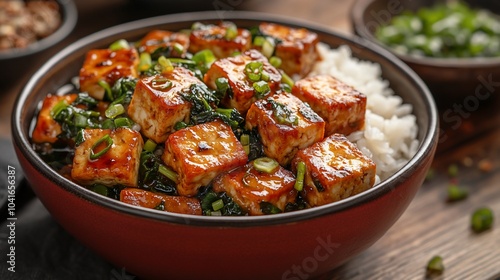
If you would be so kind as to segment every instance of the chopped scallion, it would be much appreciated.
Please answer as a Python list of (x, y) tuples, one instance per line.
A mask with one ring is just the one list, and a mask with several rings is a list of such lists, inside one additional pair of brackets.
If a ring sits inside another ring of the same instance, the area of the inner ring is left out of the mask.
[(250, 136), (247, 134), (242, 134), (240, 138), (240, 141), (243, 146), (246, 146), (250, 144)]
[(108, 187), (102, 184), (94, 184), (91, 189), (95, 192), (99, 194), (104, 196), (108, 196)]
[[(113, 144), (113, 141), (109, 134), (106, 134), (94, 143), (90, 150), (90, 152), (89, 156), (90, 160), (95, 160), (101, 157), (107, 152), (109, 151)], [(105, 144), (103, 148), (102, 145)]]
[(166, 58), (167, 57), (162, 56), (160, 58), (159, 56), (158, 62), (160, 65), (162, 69), (162, 72), (169, 72), (173, 71), (174, 67), (171, 62), (171, 61)]
[(280, 58), (276, 56), (271, 56), (273, 57), (270, 57), (269, 61), (271, 65), (277, 68), (281, 66), (282, 62), (281, 58)]
[(274, 42), (272, 38), (268, 38), (263, 42), (262, 46), (262, 50), (261, 51), (263, 55), (269, 58), (273, 55), (275, 50), (275, 46)]
[(291, 88), (293, 88), (294, 84), (294, 80), (283, 71), (280, 71), (282, 76), (281, 82), (287, 85)]
[(255, 91), (256, 95), (257, 98), (261, 98), (267, 95), (270, 91), (270, 87), (268, 83), (264, 81), (253, 82), (253, 87)]
[(229, 41), (235, 39), (237, 37), (238, 33), (238, 32), (237, 28), (235, 24), (229, 24), (226, 29), (225, 38), (225, 39)]
[(266, 38), (262, 36), (256, 36), (253, 41), (253, 45), (260, 47), (263, 46), (263, 45), (266, 40)]
[(140, 54), (140, 60), (139, 65), (138, 67), (139, 71), (147, 71), (152, 65), (152, 61), (150, 53), (144, 52)]
[(223, 208), (224, 207), (224, 203), (222, 199), (219, 199), (217, 200), (212, 203), (212, 207), (214, 211), (217, 211)]
[(65, 99), (64, 99), (60, 101), (51, 109), (50, 114), (52, 118), (56, 118), (61, 112), (69, 106), (69, 105)]
[(151, 152), (152, 152), (156, 149), (157, 143), (156, 144), (153, 140), (149, 139), (145, 142), (143, 149), (146, 151)]
[(114, 119), (114, 123), (115, 127), (128, 127), (128, 128), (132, 127), (133, 123), (129, 118), (125, 117), (120, 117), (122, 118), (118, 118)]
[(267, 157), (260, 157), (262, 158), (258, 158), (253, 161), (253, 165), (255, 169), (261, 172), (269, 173), (273, 173), (279, 166), (279, 163), (275, 160), (271, 158)]
[(125, 113), (125, 109), (123, 105), (118, 103), (119, 104), (114, 104), (109, 106), (106, 110), (105, 112), (105, 116), (108, 118), (113, 119), (122, 114)]
[(117, 51), (123, 49), (128, 49), (130, 48), (129, 43), (125, 40), (123, 38), (112, 43), (109, 47), (109, 49), (113, 51)]
[(74, 123), (76, 127), (83, 128), (87, 127), (88, 123), (88, 118), (85, 116), (81, 114), (76, 113), (74, 116)]
[(448, 201), (458, 201), (467, 198), (468, 194), (467, 190), (455, 184), (450, 184), (447, 189), (448, 197)]
[(482, 232), (491, 228), (492, 227), (494, 218), (493, 213), (491, 209), (486, 207), (485, 207), (477, 209), (473, 213), (471, 219), (471, 226), (474, 231), (478, 233)]
[(179, 43), (174, 43), (173, 48), (173, 50), (179, 54), (182, 54), (184, 50), (184, 46)]
[(98, 85), (102, 87), (105, 91), (106, 95), (110, 101), (113, 101), (114, 99), (112, 92), (111, 87), (105, 80), (99, 80), (98, 83)]
[(297, 164), (297, 170), (296, 181), (294, 187), (297, 191), (303, 191), (305, 172), (306, 174), (306, 166), (304, 162), (303, 161), (299, 161)]
[(113, 129), (115, 128), (114, 121), (110, 119), (106, 119), (106, 121), (105, 119), (101, 125), (101, 128), (106, 129)]
[(427, 270), (427, 274), (441, 274), (444, 270), (443, 260), (441, 256), (434, 256), (434, 257), (430, 259), (428, 263), (426, 268)]
[(178, 181), (178, 175), (177, 173), (166, 166), (162, 164), (160, 165), (159, 166), (158, 171), (165, 176), (175, 183), (179, 182)]

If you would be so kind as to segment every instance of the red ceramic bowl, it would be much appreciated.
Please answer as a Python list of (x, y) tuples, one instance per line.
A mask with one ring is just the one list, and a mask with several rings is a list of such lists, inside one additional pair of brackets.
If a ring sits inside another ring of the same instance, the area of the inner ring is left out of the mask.
[(30, 128), (38, 103), (48, 93), (60, 87), (77, 74), (86, 52), (92, 48), (105, 47), (117, 39), (136, 40), (154, 28), (177, 30), (190, 27), (194, 19), (209, 22), (220, 21), (219, 14), (215, 12), (194, 13), (163, 16), (125, 24), (96, 33), (71, 45), (47, 62), (29, 81), (16, 101), (12, 126), (16, 151), (29, 182), (39, 198), (57, 221), (73, 236), (118, 267), (123, 268), (143, 279), (300, 279), (324, 275), (375, 243), (394, 223), (407, 207), (422, 183), (433, 158), (437, 142), (437, 112), (431, 96), (423, 82), (404, 64), (388, 52), (368, 42), (355, 38), (349, 39), (324, 28), (281, 17), (245, 12), (226, 13), (224, 19), (233, 21), (240, 26), (256, 26), (260, 21), (276, 22), (292, 26), (303, 26), (318, 33), (322, 41), (334, 46), (349, 45), (357, 58), (380, 63), (385, 79), (389, 80), (393, 89), (401, 94), (405, 102), (413, 105), (418, 121), (420, 146), (416, 155), (397, 173), (368, 191), (336, 203), (300, 211), (268, 216), (234, 217), (218, 217), (194, 216), (163, 212), (135, 207), (104, 197), (77, 185), (57, 174), (35, 153), (30, 144)]

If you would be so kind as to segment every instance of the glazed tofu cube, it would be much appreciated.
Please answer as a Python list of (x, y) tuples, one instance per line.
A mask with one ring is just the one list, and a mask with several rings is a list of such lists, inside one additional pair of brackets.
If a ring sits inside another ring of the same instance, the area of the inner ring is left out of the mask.
[(294, 187), (295, 181), (295, 177), (292, 172), (280, 166), (270, 173), (258, 171), (253, 165), (253, 161), (248, 164), (230, 171), (221, 175), (214, 180), (213, 186), (213, 190), (218, 193), (225, 192), (247, 213), (251, 215), (261, 215), (266, 214), (262, 211), (263, 203), (268, 203), (277, 208), (284, 213), (287, 204), (296, 202), (297, 192)]
[(325, 135), (327, 136), (334, 133), (338, 133), (347, 135), (364, 127), (366, 106), (366, 96), (356, 90), (352, 87), (328, 75), (317, 76), (305, 78), (296, 82), (292, 89), (292, 93), (303, 101), (309, 104), (313, 110), (321, 116), (325, 120), (326, 124)]
[[(167, 57), (184, 57), (189, 47), (189, 36), (185, 34), (181, 33), (172, 32), (163, 30), (154, 30), (145, 35), (139, 42), (138, 49), (140, 53), (145, 52), (152, 54), (156, 51), (161, 51), (161, 54)], [(177, 45), (180, 48), (173, 47)]]
[(256, 101), (250, 108), (247, 114), (245, 127), (251, 129), (257, 128), (259, 134), (263, 145), (264, 152), (267, 156), (275, 159), (283, 166), (288, 166), (297, 151), (307, 147), (318, 141), (323, 140), (325, 123), (313, 110), (299, 99), (291, 94), (284, 92), (279, 94), (275, 94), (267, 98)]
[(239, 111), (242, 115), (245, 115), (251, 104), (261, 97), (255, 90), (253, 86), (254, 82), (250, 80), (245, 72), (245, 67), (250, 63), (257, 62), (262, 65), (262, 71), (267, 73), (269, 77), (267, 84), (270, 90), (270, 94), (280, 89), (281, 75), (277, 69), (273, 67), (261, 53), (255, 50), (250, 50), (240, 55), (219, 60), (213, 63), (204, 77), (205, 82), (211, 89), (216, 89), (216, 80), (221, 77), (227, 79), (231, 90), (231, 94), (226, 94), (220, 103), (226, 107), (233, 108)]
[(152, 209), (164, 210), (164, 211), (184, 214), (201, 215), (202, 213), (200, 202), (197, 198), (192, 198), (180, 196), (171, 196), (163, 194), (150, 192), (146, 190), (135, 188), (125, 188), (120, 193), (120, 201), (133, 205), (139, 206)]
[(289, 75), (298, 75), (303, 77), (311, 71), (314, 64), (318, 58), (318, 53), (316, 49), (316, 46), (319, 41), (317, 34), (303, 28), (293, 28), (281, 25), (270, 23), (261, 23), (259, 26), (260, 32), (264, 35), (277, 39), (274, 55), (282, 59), (282, 63), (280, 67)]
[(349, 142), (345, 136), (340, 134), (334, 134), (321, 141), (316, 143), (309, 147), (298, 152), (292, 163), (292, 171), (297, 173), (297, 164), (301, 161), (305, 163), (306, 168), (306, 172), (304, 180), (303, 195), (306, 202), (311, 206), (318, 206), (341, 200), (364, 191), (372, 187), (375, 181), (376, 169), (375, 163), (369, 158), (363, 155), (353, 143)]
[(137, 78), (137, 67), (139, 63), (139, 59), (137, 51), (132, 48), (130, 49), (122, 49), (115, 51), (108, 49), (95, 49), (88, 52), (79, 74), (80, 90), (99, 100), (103, 100), (105, 92), (104, 88), (97, 83), (101, 80), (107, 82), (111, 87), (119, 78), (126, 77)]
[(195, 196), (201, 186), (206, 186), (219, 174), (244, 164), (249, 160), (242, 145), (237, 139), (230, 127), (221, 121), (215, 121), (197, 125), (176, 131), (169, 136), (165, 144), (165, 150), (162, 157), (165, 164), (170, 167), (179, 174), (179, 181), (177, 187), (179, 195), (188, 196)]
[(36, 125), (33, 131), (32, 136), (32, 141), (36, 143), (54, 143), (58, 140), (58, 136), (61, 132), (61, 125), (51, 116), (51, 112), (54, 107), (60, 102), (64, 102), (69, 105), (77, 98), (77, 94), (70, 94), (62, 96), (48, 94), (43, 101), (42, 106), (37, 119)]
[(193, 54), (203, 50), (208, 49), (212, 51), (216, 58), (223, 58), (231, 56), (236, 52), (240, 53), (250, 49), (252, 40), (251, 34), (248, 30), (237, 28), (232, 22), (222, 22), (217, 25), (212, 25), (210, 24), (206, 25), (199, 23), (196, 24), (191, 32), (189, 39), (190, 41), (189, 51)]
[[(115, 130), (103, 129), (84, 129), (83, 134), (84, 142), (75, 148), (75, 155), (73, 161), (73, 167), (71, 171), (71, 176), (75, 181), (85, 185), (90, 185), (96, 183), (111, 186), (118, 184), (131, 187), (136, 187), (138, 183), (138, 175), (140, 160), (140, 156), (143, 146), (143, 138), (139, 132), (126, 128), (120, 128)], [(111, 142), (106, 141), (105, 139), (111, 139)], [(107, 151), (105, 147), (110, 147)], [(92, 155), (97, 157), (96, 159)]]
[(203, 84), (203, 82), (194, 76), (192, 72), (182, 67), (176, 67), (170, 72), (166, 72), (161, 75), (157, 75), (144, 78), (138, 81), (130, 104), (128, 108), (128, 113), (130, 118), (141, 126), (141, 132), (147, 137), (152, 139), (157, 143), (161, 143), (165, 141), (170, 133), (174, 131), (174, 125), (181, 120), (187, 122), (189, 119), (191, 104), (182, 98), (181, 93), (188, 92), (192, 84)]

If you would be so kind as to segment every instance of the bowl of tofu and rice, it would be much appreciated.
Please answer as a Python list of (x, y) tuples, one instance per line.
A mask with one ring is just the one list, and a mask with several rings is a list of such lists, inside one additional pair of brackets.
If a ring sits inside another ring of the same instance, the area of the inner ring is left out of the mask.
[(358, 38), (349, 38), (317, 25), (278, 16), (249, 12), (230, 12), (222, 21), (214, 11), (155, 17), (112, 27), (77, 41), (53, 57), (29, 80), (16, 102), (12, 124), (13, 139), (18, 157), (32, 188), (54, 218), (74, 237), (116, 266), (144, 279), (195, 279), (216, 277), (222, 279), (293, 279), (325, 275), (376, 242), (397, 220), (411, 201), (421, 184), (432, 161), (437, 143), (437, 112), (429, 91), (417, 75), (392, 54), (373, 44)]

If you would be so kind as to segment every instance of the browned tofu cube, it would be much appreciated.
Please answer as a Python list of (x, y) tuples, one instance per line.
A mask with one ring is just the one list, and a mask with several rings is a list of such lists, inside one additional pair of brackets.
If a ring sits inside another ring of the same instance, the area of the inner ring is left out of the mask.
[(309, 104), (313, 110), (321, 116), (326, 121), (325, 135), (327, 136), (334, 133), (338, 133), (347, 135), (364, 127), (366, 106), (366, 96), (356, 90), (352, 87), (328, 75), (320, 75), (318, 76), (310, 77), (297, 81), (292, 88), (292, 93), (303, 101)]
[[(120, 128), (115, 130), (105, 129), (84, 129), (83, 135), (84, 142), (75, 148), (75, 155), (73, 161), (73, 167), (71, 171), (71, 176), (75, 181), (85, 185), (90, 185), (96, 183), (111, 186), (118, 184), (131, 187), (136, 187), (138, 183), (138, 176), (140, 161), (140, 156), (143, 146), (143, 139), (139, 132), (126, 128)], [(106, 141), (108, 136), (111, 142)]]
[(318, 206), (341, 200), (364, 191), (372, 187), (375, 181), (376, 169), (375, 163), (369, 158), (363, 155), (353, 143), (349, 142), (345, 136), (340, 134), (334, 134), (321, 141), (316, 143), (309, 147), (298, 152), (292, 163), (292, 171), (296, 172), (298, 162), (305, 162), (306, 170), (304, 181), (303, 196), (306, 202), (311, 206)]
[(200, 202), (197, 198), (193, 198), (180, 196), (171, 196), (163, 194), (150, 192), (146, 190), (135, 188), (125, 188), (120, 193), (120, 201), (133, 205), (139, 206), (152, 209), (164, 210), (164, 211), (184, 214), (201, 215), (202, 211)]
[(274, 55), (281, 58), (282, 62), (280, 68), (284, 70), (289, 75), (293, 75), (297, 74), (301, 76), (307, 75), (311, 70), (318, 58), (318, 54), (316, 46), (319, 41), (317, 34), (306, 29), (302, 28), (293, 28), (281, 25), (270, 23), (261, 23), (259, 27), (261, 33), (279, 40), (275, 47)]
[(77, 94), (70, 94), (62, 96), (52, 95), (50, 94), (45, 97), (41, 109), (37, 118), (37, 122), (32, 134), (32, 141), (36, 143), (54, 143), (58, 140), (57, 136), (61, 133), (61, 126), (58, 122), (54, 120), (51, 114), (52, 109), (61, 101), (70, 104), (77, 98)]
[(259, 134), (263, 145), (264, 152), (267, 156), (276, 159), (283, 166), (288, 166), (297, 151), (307, 147), (318, 141), (323, 140), (325, 123), (313, 110), (299, 99), (291, 94), (282, 91), (282, 93), (273, 95), (267, 98), (256, 101), (250, 108), (246, 117), (246, 128), (250, 129), (257, 128)]
[(221, 102), (225, 107), (234, 108), (239, 111), (242, 115), (245, 115), (251, 104), (257, 100), (260, 96), (255, 90), (253, 84), (254, 82), (250, 80), (245, 72), (245, 67), (250, 63), (257, 62), (262, 65), (262, 71), (267, 73), (269, 77), (267, 83), (270, 90), (269, 94), (280, 89), (281, 75), (277, 69), (273, 67), (261, 53), (255, 50), (250, 50), (240, 55), (219, 60), (213, 63), (204, 77), (205, 82), (211, 89), (216, 89), (216, 80), (221, 77), (227, 79), (232, 92), (225, 95)]
[(189, 119), (191, 104), (182, 98), (181, 93), (187, 92), (192, 84), (203, 84), (203, 82), (194, 76), (193, 72), (182, 67), (176, 67), (170, 72), (165, 72), (161, 75), (157, 75), (144, 78), (138, 81), (130, 104), (128, 108), (128, 113), (130, 118), (141, 126), (141, 132), (147, 137), (152, 139), (157, 143), (161, 143), (165, 141), (170, 133), (174, 131), (174, 125), (181, 120), (187, 122)]
[(137, 51), (132, 48), (128, 49), (122, 49), (115, 51), (108, 49), (95, 49), (88, 52), (79, 74), (80, 90), (99, 100), (104, 99), (105, 89), (98, 84), (100, 80), (107, 82), (111, 87), (119, 78), (126, 77), (137, 78), (137, 67), (139, 63), (139, 59)]
[(179, 130), (171, 134), (165, 144), (165, 150), (162, 158), (166, 165), (170, 167), (179, 174), (179, 180), (177, 188), (179, 194), (185, 196), (195, 196), (201, 186), (206, 186), (219, 174), (244, 164), (249, 160), (242, 145), (237, 139), (230, 127), (221, 121), (212, 122), (201, 124)]
[[(146, 52), (151, 54), (161, 48), (165, 52), (169, 54), (167, 57), (184, 57), (189, 47), (189, 36), (185, 34), (181, 33), (172, 32), (164, 30), (153, 30), (144, 36), (139, 42), (138, 47), (139, 52)], [(173, 46), (177, 44), (180, 46), (183, 51), (180, 52)]]
[[(189, 38), (190, 42), (189, 51), (192, 53), (196, 53), (203, 50), (208, 49), (212, 51), (216, 58), (223, 58), (231, 56), (236, 52), (240, 53), (250, 49), (252, 40), (251, 34), (248, 30), (237, 28), (234, 30), (235, 26), (233, 23), (227, 22), (222, 22), (217, 25), (210, 25), (212, 24), (205, 25), (200, 23), (192, 30)], [(237, 31), (233, 34), (228, 34), (228, 30), (231, 32)]]
[(213, 189), (216, 193), (225, 192), (249, 215), (263, 215), (262, 207), (266, 207), (262, 203), (268, 203), (277, 208), (284, 213), (287, 204), (296, 202), (297, 192), (294, 187), (295, 181), (295, 176), (291, 171), (279, 166), (269, 173), (259, 171), (254, 167), (253, 161), (243, 166), (235, 169), (227, 173), (222, 174), (214, 180)]

